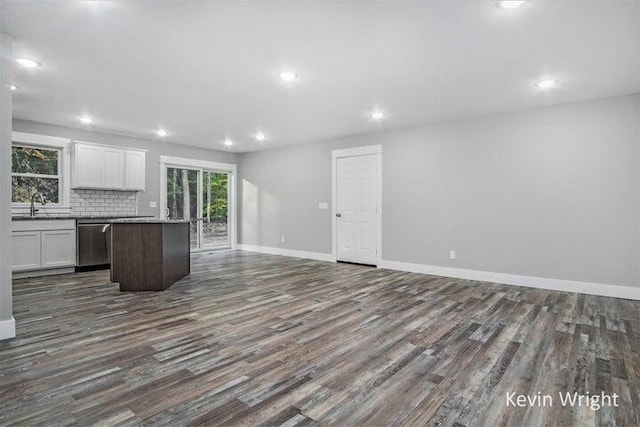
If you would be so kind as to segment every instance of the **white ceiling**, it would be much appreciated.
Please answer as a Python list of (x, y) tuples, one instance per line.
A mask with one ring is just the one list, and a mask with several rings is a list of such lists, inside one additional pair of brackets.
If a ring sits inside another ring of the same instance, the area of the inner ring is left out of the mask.
[[(34, 57), (43, 64), (38, 70), (15, 66), (15, 81), (21, 88), (14, 96), (14, 117), (80, 128), (78, 116), (87, 112), (96, 118), (93, 129), (151, 138), (160, 125), (170, 130), (168, 141), (222, 150), (225, 137), (235, 140), (233, 151), (241, 152), (409, 125), (638, 92), (640, 85), (640, 17), (638, 1), (567, 0), (531, 1), (515, 10), (499, 9), (493, 0), (365, 1), (122, 1), (118, 2), (3, 0), (2, 31), (14, 35), (14, 56)], [(277, 74), (285, 68), (299, 72), (300, 80), (291, 86), (278, 81)], [(388, 111), (388, 118), (378, 124), (371, 121), (367, 115), (375, 105)], [(534, 88), (535, 81), (545, 78), (559, 79), (558, 87), (544, 91)], [(251, 137), (260, 128), (270, 139), (260, 144)]]

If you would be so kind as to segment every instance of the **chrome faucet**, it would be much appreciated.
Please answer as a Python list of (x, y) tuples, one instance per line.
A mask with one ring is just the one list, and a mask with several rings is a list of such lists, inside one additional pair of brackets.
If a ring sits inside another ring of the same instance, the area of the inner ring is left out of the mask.
[(30, 199), (30, 216), (32, 217), (40, 210), (36, 208), (35, 207), (35, 201), (38, 196), (39, 196), (41, 205), (45, 206), (46, 202), (46, 201), (42, 193), (35, 191), (32, 195)]

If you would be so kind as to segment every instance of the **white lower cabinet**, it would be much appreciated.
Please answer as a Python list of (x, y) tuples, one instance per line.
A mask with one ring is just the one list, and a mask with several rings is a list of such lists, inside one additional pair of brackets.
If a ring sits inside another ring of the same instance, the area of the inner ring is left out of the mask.
[(41, 268), (57, 268), (62, 267), (75, 266), (76, 255), (75, 246), (75, 230), (52, 230), (41, 232)]
[(41, 268), (41, 231), (14, 231), (12, 234), (12, 271), (27, 271)]
[(13, 222), (12, 241), (12, 272), (46, 271), (48, 269), (57, 269), (74, 267), (76, 263), (76, 229), (74, 220), (27, 220)]

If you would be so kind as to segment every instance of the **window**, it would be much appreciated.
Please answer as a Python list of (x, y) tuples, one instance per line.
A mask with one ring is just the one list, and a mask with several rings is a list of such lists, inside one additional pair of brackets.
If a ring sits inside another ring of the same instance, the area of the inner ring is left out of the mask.
[(33, 193), (40, 191), (48, 204), (60, 204), (62, 191), (60, 187), (62, 182), (60, 163), (62, 150), (58, 148), (45, 148), (14, 145), (12, 149), (12, 203), (30, 203), (30, 199)]
[(16, 215), (29, 213), (30, 198), (35, 191), (42, 193), (46, 201), (46, 205), (40, 207), (40, 199), (36, 200), (41, 214), (70, 214), (70, 140), (65, 138), (18, 132), (12, 132), (12, 159), (11, 172), (12, 194), (12, 213)]

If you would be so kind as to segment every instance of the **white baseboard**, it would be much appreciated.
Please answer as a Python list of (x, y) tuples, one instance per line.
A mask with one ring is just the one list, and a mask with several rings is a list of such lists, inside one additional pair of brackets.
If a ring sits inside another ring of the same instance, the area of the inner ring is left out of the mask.
[(268, 254), (302, 258), (322, 261), (335, 262), (335, 260), (331, 254), (295, 250), (280, 248), (260, 246), (253, 245), (239, 244), (238, 249), (245, 251), (256, 252)]
[[(640, 287), (621, 286), (568, 280), (482, 271), (403, 262), (383, 260), (379, 263), (378, 268), (384, 268), (393, 270), (480, 281), (560, 291), (637, 300), (640, 300)], [(251, 245), (241, 244), (237, 246), (240, 250), (324, 261), (335, 262), (335, 258), (330, 254)]]
[(16, 337), (15, 323), (15, 319), (12, 317), (11, 319), (0, 321), (0, 340), (8, 339)]
[(497, 283), (569, 292), (638, 300), (640, 300), (640, 287), (621, 286), (548, 278), (508, 274), (428, 265), (384, 260), (378, 267), (395, 270), (433, 275)]
[(73, 273), (75, 272), (75, 267), (62, 267), (64, 268), (43, 269), (39, 270), (16, 272), (12, 272), (12, 279), (18, 279), (34, 277), (39, 277), (53, 275)]

